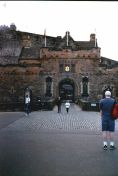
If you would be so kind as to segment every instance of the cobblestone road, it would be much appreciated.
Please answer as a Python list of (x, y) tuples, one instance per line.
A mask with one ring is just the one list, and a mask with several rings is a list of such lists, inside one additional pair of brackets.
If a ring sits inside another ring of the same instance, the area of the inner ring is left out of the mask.
[[(42, 111), (32, 112), (29, 117), (25, 116), (24, 112), (16, 112), (0, 113), (0, 118), (2, 123), (0, 127), (0, 176), (118, 176), (118, 168), (117, 164), (118, 158), (118, 150), (110, 151), (111, 150), (104, 151), (102, 147), (101, 124), (100, 112), (92, 112), (82, 111), (76, 104), (72, 104), (68, 115), (63, 104), (61, 114), (57, 113), (57, 107), (55, 107), (53, 111)], [(118, 133), (115, 134), (115, 142), (116, 148), (118, 145)], [(118, 123), (116, 120), (116, 131), (118, 132)]]
[[(99, 132), (98, 133), (101, 131), (101, 122), (100, 113), (98, 112), (93, 112), (83, 111), (75, 104), (71, 104), (70, 110), (68, 114), (67, 113), (63, 104), (62, 105), (61, 113), (57, 113), (57, 107), (54, 108), (53, 111), (42, 111), (32, 112), (29, 117), (24, 114), (24, 117), (7, 126), (4, 130), (13, 130), (17, 131), (29, 130), (38, 131), (44, 129), (51, 130), (68, 131), (72, 131), (77, 132), (79, 130)], [(116, 120), (116, 129), (118, 132), (118, 123)]]

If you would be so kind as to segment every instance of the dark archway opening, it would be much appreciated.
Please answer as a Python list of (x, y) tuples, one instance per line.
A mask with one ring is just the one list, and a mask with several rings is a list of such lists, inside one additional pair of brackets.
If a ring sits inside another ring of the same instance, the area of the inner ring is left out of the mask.
[(61, 98), (61, 100), (70, 100), (74, 101), (74, 95), (75, 87), (74, 83), (71, 79), (67, 78), (63, 80), (59, 83), (59, 95)]

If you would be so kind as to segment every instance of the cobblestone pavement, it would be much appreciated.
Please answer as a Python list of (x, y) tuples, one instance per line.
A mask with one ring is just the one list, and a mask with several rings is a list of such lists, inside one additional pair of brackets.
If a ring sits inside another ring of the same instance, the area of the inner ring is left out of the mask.
[[(93, 112), (83, 111), (75, 104), (71, 104), (71, 106), (68, 115), (65, 109), (64, 104), (62, 104), (62, 106), (61, 113), (57, 113), (57, 107), (54, 108), (53, 111), (41, 111), (33, 112), (29, 115), (31, 116), (26, 116), (23, 113), (24, 117), (7, 126), (8, 127), (2, 130), (18, 131), (29, 130), (34, 131), (38, 131), (43, 129), (52, 130), (67, 131), (72, 131), (76, 132), (79, 130), (88, 131), (95, 132), (99, 133), (101, 130), (101, 122), (100, 113), (98, 112)], [(116, 120), (116, 131), (118, 131), (118, 123)]]
[[(94, 112), (82, 111), (76, 104), (72, 104), (68, 115), (63, 104), (61, 113), (57, 113), (57, 107), (55, 107), (53, 111), (42, 111), (32, 112), (29, 117), (25, 116), (24, 112), (0, 113), (0, 117), (4, 116), (1, 120), (1, 123), (3, 119), (5, 122), (0, 129), (0, 176), (118, 176), (118, 168), (117, 164), (118, 158), (118, 150), (110, 151), (111, 150), (104, 151), (102, 147), (101, 127), (100, 112)], [(116, 148), (118, 145), (118, 133), (116, 132), (115, 138)], [(116, 120), (116, 131), (118, 132), (118, 123)], [(7, 120), (9, 116), (11, 120)], [(15, 115), (17, 117), (15, 120)]]

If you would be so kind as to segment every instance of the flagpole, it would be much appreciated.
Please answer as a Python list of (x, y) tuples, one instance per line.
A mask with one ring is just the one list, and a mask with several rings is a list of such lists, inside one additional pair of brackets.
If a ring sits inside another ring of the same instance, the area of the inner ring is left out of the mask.
[(67, 32), (67, 47), (68, 45), (68, 30)]
[(95, 31), (95, 48), (97, 46), (96, 39), (96, 28)]
[(46, 35), (46, 28), (44, 32), (45, 39), (44, 43), (45, 41), (45, 48), (47, 44)]
[(45, 37), (45, 48), (46, 46), (46, 35)]

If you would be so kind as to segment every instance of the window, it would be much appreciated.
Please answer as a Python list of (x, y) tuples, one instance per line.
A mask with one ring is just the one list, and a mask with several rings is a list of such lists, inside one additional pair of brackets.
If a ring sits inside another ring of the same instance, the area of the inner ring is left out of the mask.
[(59, 72), (62, 73), (63, 71), (63, 66), (64, 68), (63, 64), (60, 64), (59, 67)]
[(74, 74), (75, 70), (75, 64), (72, 64), (71, 67), (71, 72), (73, 72)]

